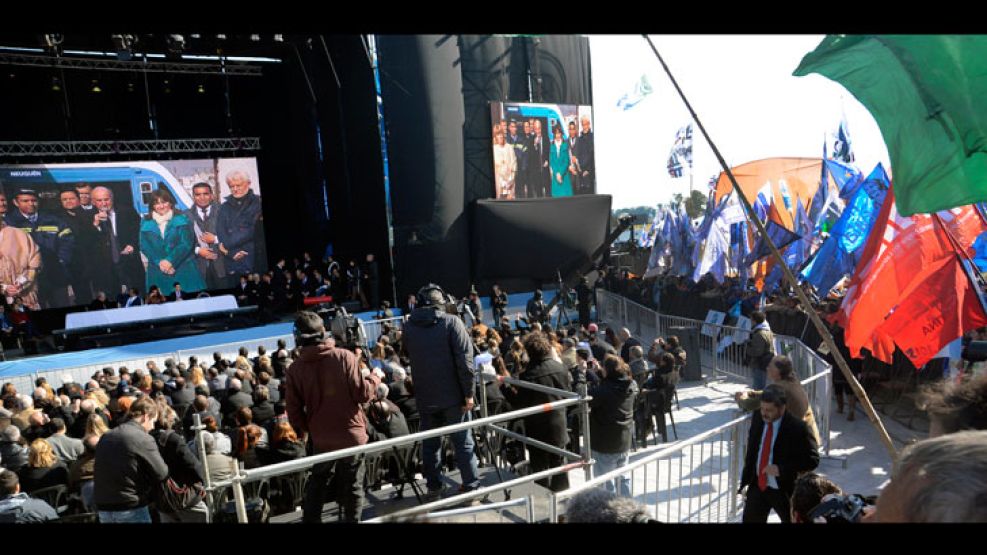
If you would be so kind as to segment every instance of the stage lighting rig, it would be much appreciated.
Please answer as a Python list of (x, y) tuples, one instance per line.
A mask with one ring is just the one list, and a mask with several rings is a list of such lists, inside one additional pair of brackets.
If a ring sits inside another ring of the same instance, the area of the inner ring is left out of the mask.
[(117, 54), (117, 58), (121, 61), (130, 61), (133, 57), (133, 47), (137, 42), (137, 38), (135, 35), (125, 34), (115, 34), (111, 36)]
[(176, 59), (180, 60), (185, 47), (185, 39), (183, 35), (177, 34), (172, 34), (167, 36), (167, 51), (168, 49), (167, 57), (171, 59)]
[(42, 45), (48, 53), (56, 57), (62, 55), (62, 44), (64, 40), (64, 36), (60, 34), (45, 34), (42, 38)]

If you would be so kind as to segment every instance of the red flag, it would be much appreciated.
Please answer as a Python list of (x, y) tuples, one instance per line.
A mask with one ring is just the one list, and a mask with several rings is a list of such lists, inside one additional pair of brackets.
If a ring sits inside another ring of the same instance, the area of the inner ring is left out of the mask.
[[(908, 217), (898, 214), (892, 198), (886, 201), (872, 230), (850, 283), (838, 320), (846, 330), (846, 343), (852, 356), (859, 357), (861, 348), (868, 348), (875, 357), (890, 364), (895, 342), (905, 351), (905, 345), (914, 346), (917, 339), (908, 334), (898, 336), (899, 327), (884, 327), (892, 311), (909, 314), (914, 306), (928, 305), (931, 301), (922, 294), (933, 289), (963, 307), (966, 295), (976, 302), (976, 292), (968, 282), (965, 289), (952, 289), (954, 281), (947, 281), (964, 273), (951, 243), (942, 228), (935, 224), (931, 215), (918, 214)], [(987, 229), (983, 220), (972, 206), (967, 206), (940, 213), (943, 223), (959, 244), (968, 250), (978, 235)], [(973, 325), (948, 315), (965, 331), (984, 324)], [(950, 325), (936, 325), (944, 333), (954, 333)], [(944, 267), (944, 261), (951, 261), (959, 270)], [(946, 310), (949, 306), (931, 307), (932, 312)], [(943, 345), (961, 336), (960, 332), (944, 341)], [(945, 280), (950, 284), (943, 289), (943, 282), (936, 280)], [(923, 356), (915, 349), (915, 356), (919, 359)]]
[(921, 368), (947, 345), (970, 330), (987, 325), (987, 318), (977, 292), (958, 259), (954, 257), (948, 257), (935, 264), (917, 279), (918, 287), (897, 307), (880, 328), (881, 332), (891, 337), (916, 367)]

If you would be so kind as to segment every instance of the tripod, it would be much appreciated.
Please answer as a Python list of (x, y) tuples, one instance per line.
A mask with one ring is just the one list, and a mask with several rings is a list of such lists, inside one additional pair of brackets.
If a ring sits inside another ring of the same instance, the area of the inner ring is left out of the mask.
[(563, 319), (568, 327), (571, 325), (571, 321), (567, 314), (566, 307), (569, 301), (568, 296), (568, 292), (559, 270), (557, 268), (557, 297), (559, 297), (559, 312), (556, 319), (556, 329), (562, 328), (561, 327)]

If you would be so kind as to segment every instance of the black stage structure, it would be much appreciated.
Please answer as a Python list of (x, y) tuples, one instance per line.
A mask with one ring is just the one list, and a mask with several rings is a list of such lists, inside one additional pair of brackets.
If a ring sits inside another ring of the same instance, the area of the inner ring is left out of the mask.
[[(84, 35), (66, 34), (54, 48), (38, 35), (0, 35), (0, 47), (45, 49), (32, 55), (52, 60), (51, 65), (18, 63), (19, 50), (0, 48), (0, 141), (25, 143), (39, 141), (115, 141), (257, 137), (260, 150), (209, 151), (145, 154), (118, 152), (83, 157), (54, 154), (24, 158), (0, 154), (0, 163), (46, 163), (168, 159), (236, 155), (257, 156), (267, 245), (266, 262), (272, 268), (278, 255), (299, 256), (306, 250), (320, 258), (327, 242), (333, 242), (338, 260), (361, 259), (374, 252), (379, 260), (381, 299), (392, 297), (392, 274), (398, 304), (427, 281), (435, 281), (457, 295), (501, 277), (512, 289), (531, 288), (553, 279), (554, 274), (527, 279), (480, 272), (475, 251), (491, 231), (477, 226), (472, 217), (474, 202), (493, 197), (489, 101), (520, 101), (592, 105), (589, 38), (572, 36), (418, 35), (294, 35), (253, 37), (246, 35), (184, 35), (182, 51), (185, 55), (266, 57), (280, 61), (259, 63), (261, 76), (214, 72), (151, 71), (64, 67), (70, 51), (115, 52), (118, 45), (107, 33)], [(174, 51), (169, 35), (139, 35), (131, 60), (141, 60), (141, 53)], [(34, 319), (45, 330), (62, 327), (65, 309), (55, 309)], [(384, 114), (389, 182), (386, 187), (377, 101)], [(606, 233), (602, 231), (581, 250), (591, 252)], [(566, 262), (561, 253), (543, 265), (554, 268)], [(374, 63), (379, 64), (380, 99), (376, 87)], [(536, 244), (543, 231), (535, 227), (529, 236)], [(180, 59), (172, 52), (170, 60), (198, 64), (200, 60)]]

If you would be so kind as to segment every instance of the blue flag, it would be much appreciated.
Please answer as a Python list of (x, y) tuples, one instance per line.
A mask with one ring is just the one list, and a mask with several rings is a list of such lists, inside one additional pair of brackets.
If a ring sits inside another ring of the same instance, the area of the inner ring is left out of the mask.
[(823, 243), (812, 262), (802, 272), (802, 277), (816, 288), (820, 296), (824, 296), (846, 275), (852, 274), (858, 262), (861, 252), (886, 197), (890, 182), (879, 163), (870, 176), (859, 185), (852, 199), (831, 231), (830, 237)]
[[(781, 251), (784, 247), (802, 237), (769, 219), (766, 226), (767, 233), (774, 245)], [(759, 237), (757, 242), (748, 256), (744, 259), (743, 263), (748, 266), (765, 257), (771, 254), (769, 247), (762, 237)]]
[(854, 167), (835, 160), (827, 160), (825, 163), (829, 172), (832, 176), (839, 189), (841, 198), (846, 199), (850, 199), (856, 191), (857, 187), (862, 182), (864, 177), (862, 173)]
[(811, 201), (808, 214), (814, 229), (819, 221), (822, 209), (826, 203), (829, 193), (829, 176), (828, 167), (826, 163), (827, 153), (827, 146), (824, 140), (823, 149), (823, 162), (821, 165), (821, 177), (819, 186)]

